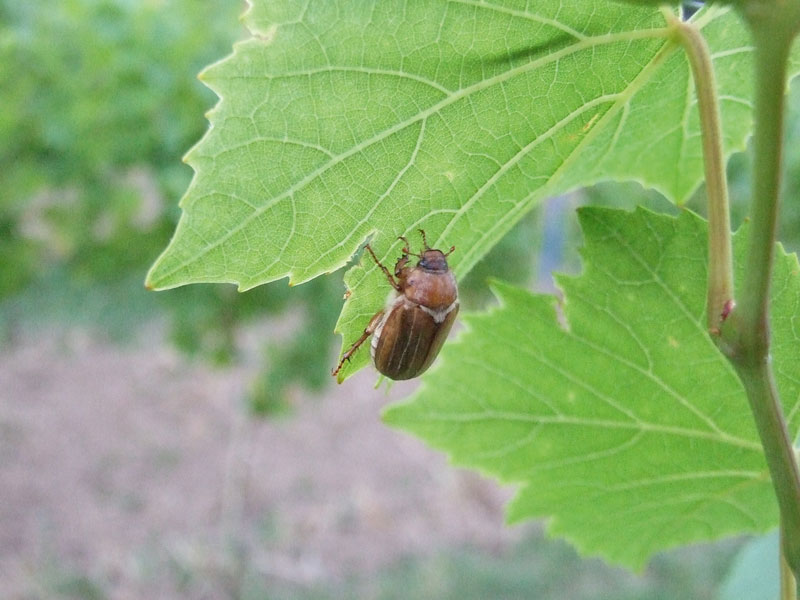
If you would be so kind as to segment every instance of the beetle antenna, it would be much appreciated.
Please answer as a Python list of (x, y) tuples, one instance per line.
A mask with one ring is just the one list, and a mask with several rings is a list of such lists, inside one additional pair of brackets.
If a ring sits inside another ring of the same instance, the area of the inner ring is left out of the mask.
[(451, 247), (448, 252), (443, 255), (446, 257), (453, 253), (455, 249), (455, 246), (451, 246)]
[(421, 229), (418, 230), (421, 234), (422, 238), (425, 248), (425, 250), (429, 250), (431, 248), (430, 247), (427, 242), (426, 237), (425, 231)]

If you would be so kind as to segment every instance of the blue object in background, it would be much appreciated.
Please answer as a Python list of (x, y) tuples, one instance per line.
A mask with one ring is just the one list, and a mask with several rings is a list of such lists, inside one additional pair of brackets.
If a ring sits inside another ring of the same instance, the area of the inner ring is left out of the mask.
[(776, 600), (779, 596), (779, 571), (778, 564), (779, 554), (778, 550), (779, 538), (779, 532), (775, 531), (771, 534), (753, 539), (742, 547), (732, 564), (728, 574), (720, 589), (719, 600)]

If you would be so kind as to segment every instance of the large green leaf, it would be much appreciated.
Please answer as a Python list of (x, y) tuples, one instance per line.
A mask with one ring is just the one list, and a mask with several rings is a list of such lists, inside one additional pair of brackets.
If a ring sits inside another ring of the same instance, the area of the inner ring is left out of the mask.
[[(687, 211), (677, 219), (640, 209), (633, 213), (595, 208), (580, 211), (585, 240), (583, 275), (558, 279), (564, 294), (561, 319), (555, 297), (536, 295), (499, 283), (494, 286), (502, 306), (486, 314), (464, 316), (467, 332), (449, 344), (417, 394), (409, 402), (390, 407), (384, 415), (389, 424), (408, 430), (447, 452), (455, 463), (478, 468), (504, 481), (522, 484), (508, 512), (511, 521), (550, 516), (550, 532), (570, 539), (580, 550), (638, 568), (652, 553), (668, 547), (745, 531), (763, 531), (777, 524), (777, 507), (761, 447), (741, 384), (727, 359), (720, 353), (704, 328), (706, 273), (706, 222)], [(797, 351), (800, 335), (795, 318), (800, 301), (797, 257), (780, 252), (775, 269), (772, 308), (774, 364), (792, 433), (798, 430), (800, 367)], [(736, 260), (741, 259), (745, 234), (735, 235)]]
[[(390, 268), (401, 247), (396, 237), (423, 227), (436, 245), (458, 247), (451, 264), (460, 278), (541, 198), (604, 178), (635, 178), (661, 190), (680, 203), (701, 182), (702, 164), (694, 94), (684, 53), (666, 36), (664, 15), (657, 9), (600, 0), (562, 1), (392, 0), (313, 0), (301, 3), (254, 0), (245, 20), (254, 37), (237, 45), (231, 56), (206, 70), (201, 77), (222, 99), (209, 116), (212, 129), (186, 157), (197, 173), (182, 203), (184, 212), (173, 240), (147, 276), (149, 287), (166, 288), (193, 282), (236, 282), (242, 290), (286, 276), (295, 284), (344, 266), (367, 238)], [(713, 7), (695, 16), (711, 44), (719, 77), (727, 152), (742, 147), (750, 126), (748, 48), (746, 34), (731, 11)], [(351, 293), (338, 325), (348, 345), (385, 300), (388, 284), (370, 261), (350, 271), (345, 279)], [(367, 360), (362, 351), (342, 373), (350, 373)]]

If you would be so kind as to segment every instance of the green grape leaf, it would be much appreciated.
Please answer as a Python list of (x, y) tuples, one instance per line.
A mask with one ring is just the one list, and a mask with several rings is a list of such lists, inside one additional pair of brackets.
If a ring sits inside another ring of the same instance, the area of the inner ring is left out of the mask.
[[(235, 282), (242, 290), (287, 276), (293, 285), (344, 266), (367, 238), (390, 270), (400, 251), (399, 235), (416, 236), (415, 229), (424, 228), (434, 246), (458, 246), (450, 263), (459, 279), (541, 198), (601, 179), (637, 179), (681, 203), (702, 179), (702, 159), (693, 88), (685, 56), (668, 34), (664, 15), (657, 9), (602, 0), (524, 2), (468, 0), (385, 0), (367, 5), (353, 0), (311, 0), (302, 3), (254, 0), (244, 19), (252, 37), (236, 45), (232, 55), (205, 70), (201, 78), (221, 99), (209, 115), (211, 129), (186, 157), (196, 174), (181, 204), (183, 213), (171, 243), (148, 274), (147, 286), (162, 289), (194, 282)], [(730, 10), (713, 6), (694, 16), (712, 48), (721, 98), (726, 152), (742, 147), (750, 128), (750, 50), (744, 29)], [(344, 280), (351, 293), (337, 325), (347, 346), (358, 337), (371, 316), (382, 306), (389, 286), (373, 262), (352, 268)], [(367, 352), (358, 352), (342, 377), (366, 363)]]
[[(734, 371), (704, 329), (707, 223), (687, 210), (676, 219), (641, 209), (631, 212), (587, 207), (579, 213), (585, 239), (583, 275), (558, 278), (564, 302), (499, 283), (493, 286), (501, 305), (487, 313), (462, 316), (467, 330), (449, 343), (417, 393), (407, 402), (390, 406), (383, 415), (388, 424), (409, 431), (448, 453), (454, 463), (481, 470), (505, 482), (521, 484), (507, 514), (511, 521), (548, 516), (550, 533), (570, 539), (581, 551), (632, 567), (641, 567), (654, 551), (740, 532), (761, 532), (777, 525), (778, 511), (765, 460), (743, 389)], [(796, 320), (800, 298), (797, 259), (780, 251), (776, 262), (771, 303), (774, 369), (793, 435), (800, 424), (800, 329)], [(742, 264), (746, 230), (735, 235), (736, 264)]]

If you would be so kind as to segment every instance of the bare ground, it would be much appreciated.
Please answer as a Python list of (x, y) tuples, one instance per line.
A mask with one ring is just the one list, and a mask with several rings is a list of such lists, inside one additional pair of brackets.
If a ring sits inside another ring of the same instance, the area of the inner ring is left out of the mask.
[(468, 545), (499, 550), (524, 532), (503, 526), (502, 506), (511, 493), (473, 475), (447, 466), (445, 458), (414, 439), (383, 426), (378, 416), (382, 404), (407, 394), (410, 386), (395, 386), (390, 395), (373, 388), (375, 373), (367, 370), (318, 399), (296, 392), (292, 417), (277, 419), (248, 419), (242, 405), (243, 394), (255, 371), (245, 366), (225, 370), (189, 363), (163, 343), (123, 349), (77, 332), (26, 336), (14, 347), (0, 352), (0, 598), (51, 598), (69, 582), (84, 596), (99, 591), (112, 598), (234, 598), (245, 574), (273, 581), (313, 585), (339, 581), (354, 573), (367, 575), (403, 556)]

